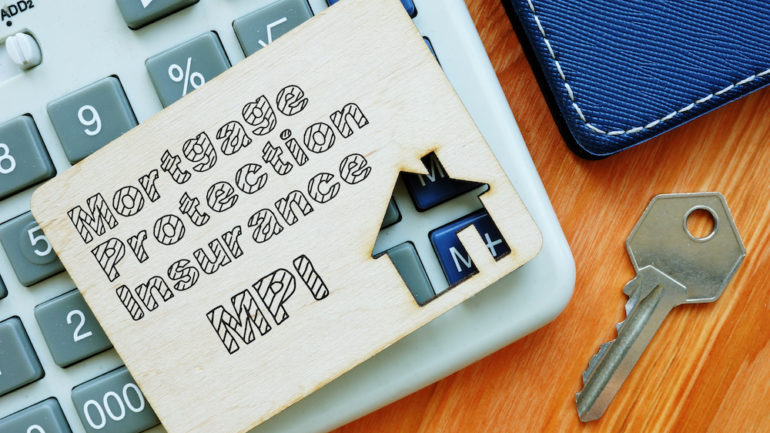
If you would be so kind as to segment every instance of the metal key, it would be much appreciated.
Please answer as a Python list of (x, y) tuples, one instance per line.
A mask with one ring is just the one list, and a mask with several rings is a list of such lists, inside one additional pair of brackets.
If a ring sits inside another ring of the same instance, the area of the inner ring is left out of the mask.
[[(692, 194), (668, 194), (655, 196), (627, 240), (626, 247), (637, 274), (622, 290), (629, 298), (625, 307), (627, 318), (616, 326), (618, 334), (616, 339), (602, 345), (592, 358), (583, 374), (583, 389), (575, 395), (579, 418), (584, 422), (595, 420), (601, 417), (670, 310), (680, 304), (713, 302), (718, 298), (742, 261), (746, 251), (723, 196), (718, 193), (696, 193)], [(710, 213), (714, 221), (713, 232), (702, 238), (694, 237), (687, 228), (687, 219), (695, 210), (704, 210)]]

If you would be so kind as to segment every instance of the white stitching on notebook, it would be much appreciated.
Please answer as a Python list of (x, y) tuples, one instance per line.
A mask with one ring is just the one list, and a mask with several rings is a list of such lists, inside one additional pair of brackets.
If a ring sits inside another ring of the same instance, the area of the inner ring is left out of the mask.
[(550, 55), (567, 91), (569, 97), (572, 103), (573, 108), (588, 128), (597, 133), (612, 136), (616, 136), (626, 134), (632, 134), (653, 128), (663, 122), (670, 120), (678, 114), (686, 112), (694, 108), (696, 105), (704, 103), (712, 98), (723, 94), (735, 88), (746, 84), (756, 79), (764, 76), (770, 74), (770, 68), (764, 71), (750, 76), (743, 79), (722, 89), (707, 95), (686, 106), (667, 115), (659, 119), (653, 121), (644, 126), (638, 126), (624, 130), (622, 129), (616, 129), (609, 131), (602, 130), (588, 122), (577, 103), (573, 90), (569, 84), (550, 42), (547, 37), (546, 33), (534, 7), (533, 0), (527, 0), (528, 4), (541, 35)]

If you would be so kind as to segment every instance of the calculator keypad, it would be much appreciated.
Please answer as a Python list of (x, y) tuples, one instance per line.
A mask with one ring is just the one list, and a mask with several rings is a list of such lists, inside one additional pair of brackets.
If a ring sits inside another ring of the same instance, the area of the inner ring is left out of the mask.
[(136, 125), (137, 123), (126, 96), (118, 79), (114, 77), (107, 77), (69, 94), (48, 104), (48, 113), (69, 161), (74, 164), (118, 137)]
[(0, 323), (0, 396), (37, 380), (43, 376), (43, 370), (20, 319), (13, 317)]
[(457, 236), (457, 232), (472, 224), (481, 236), (492, 256), (497, 259), (511, 251), (503, 239), (501, 234), (486, 210), (482, 209), (432, 231), (429, 236), (450, 286), (455, 284), (478, 272), (465, 249)]
[(0, 241), (21, 284), (28, 287), (62, 271), (63, 267), (52, 247), (42, 230), (34, 219), (31, 213), (28, 212), (0, 226)]
[(0, 420), (0, 432), (17, 433), (72, 433), (59, 404), (54, 398), (51, 398), (20, 411)]
[(135, 30), (160, 19), (186, 7), (195, 4), (199, 0), (116, 0), (121, 13), (129, 28)]
[(161, 103), (165, 107), (198, 88), (231, 66), (218, 37), (214, 32), (207, 32), (190, 40), (147, 59), (145, 63)]
[(57, 365), (65, 367), (110, 348), (111, 344), (107, 337), (80, 293), (76, 289), (37, 306), (34, 313), (47, 345)]
[(17, 117), (0, 125), (0, 200), (25, 188), (55, 176), (55, 169), (45, 149), (41, 138), (32, 118), (26, 115)]
[(159, 420), (125, 367), (117, 369), (75, 387), (72, 392), (72, 399), (86, 432), (91, 433), (109, 432), (114, 433), (139, 433), (159, 424)]
[(264, 7), (234, 20), (233, 27), (245, 55), (248, 56), (252, 54), (313, 16), (312, 12), (306, 0), (278, 0)]

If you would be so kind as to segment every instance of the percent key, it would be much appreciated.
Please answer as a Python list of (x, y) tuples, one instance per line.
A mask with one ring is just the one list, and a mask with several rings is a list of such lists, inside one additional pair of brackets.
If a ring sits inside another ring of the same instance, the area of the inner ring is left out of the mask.
[(161, 103), (165, 107), (198, 88), (228, 68), (230, 64), (218, 37), (214, 32), (207, 32), (190, 40), (151, 57), (146, 60), (146, 66)]

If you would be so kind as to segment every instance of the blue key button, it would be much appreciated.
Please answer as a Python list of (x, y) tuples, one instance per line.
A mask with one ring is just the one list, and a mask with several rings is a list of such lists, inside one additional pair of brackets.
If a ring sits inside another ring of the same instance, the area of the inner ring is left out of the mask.
[(7, 295), (7, 290), (2, 279), (0, 277), (0, 299), (5, 298)]
[(445, 170), (434, 153), (432, 153), (422, 158), (422, 161), (428, 171), (428, 175), (409, 173), (403, 173), (403, 179), (409, 193), (417, 209), (423, 211), (447, 201), (469, 191), (481, 186), (481, 184), (462, 180), (452, 179), (448, 176)]
[[(415, 17), (417, 13), (413, 0), (401, 0), (401, 2), (407, 12), (410, 16), (411, 17)], [(339, 1), (340, 0), (329, 0), (327, 1), (329, 6), (333, 5)]]
[(470, 225), (474, 226), (481, 236), (492, 256), (496, 259), (510, 252), (510, 248), (503, 239), (501, 234), (491, 218), (484, 208), (462, 218), (432, 231), (429, 235), (430, 239), (449, 284), (451, 286), (478, 272), (470, 257), (457, 236), (457, 232)]

